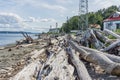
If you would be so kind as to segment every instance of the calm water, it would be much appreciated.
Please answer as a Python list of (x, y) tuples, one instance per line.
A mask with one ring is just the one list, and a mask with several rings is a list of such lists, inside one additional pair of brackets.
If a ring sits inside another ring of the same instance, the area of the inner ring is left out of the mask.
[[(23, 35), (18, 33), (19, 34), (11, 33), (0, 33), (0, 46), (3, 46), (9, 44), (17, 42), (16, 41), (24, 38)], [(37, 38), (33, 35), (35, 34), (28, 34), (33, 38)]]

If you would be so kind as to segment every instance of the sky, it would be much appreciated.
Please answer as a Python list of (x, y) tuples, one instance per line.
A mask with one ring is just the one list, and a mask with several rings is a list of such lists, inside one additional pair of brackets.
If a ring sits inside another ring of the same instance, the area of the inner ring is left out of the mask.
[[(45, 32), (49, 30), (51, 24), (52, 28), (55, 28), (56, 23), (58, 23), (58, 27), (61, 27), (62, 23), (64, 23), (66, 21), (67, 15), (69, 18), (78, 14), (78, 10), (79, 0), (0, 0), (0, 31), (21, 31), (38, 32)], [(120, 0), (88, 0), (89, 8), (89, 12), (93, 11), (94, 12), (100, 9), (106, 8), (110, 6), (115, 5), (119, 6)]]

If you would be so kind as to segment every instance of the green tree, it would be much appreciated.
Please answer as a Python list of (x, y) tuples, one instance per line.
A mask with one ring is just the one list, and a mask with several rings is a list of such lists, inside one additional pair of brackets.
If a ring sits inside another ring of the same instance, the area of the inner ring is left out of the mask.
[[(99, 24), (102, 28), (103, 24), (103, 20), (107, 18), (113, 13), (116, 11), (118, 11), (118, 10), (117, 6), (112, 6), (106, 9), (104, 8), (105, 9), (101, 9), (96, 12), (91, 12), (87, 14), (88, 16), (89, 24)], [(62, 26), (60, 30), (60, 31), (64, 30), (67, 34), (68, 32), (69, 34), (70, 30), (74, 30), (79, 29), (78, 27), (78, 19), (80, 24), (79, 25), (80, 26), (82, 26), (82, 22), (83, 23), (81, 19), (79, 21), (79, 17), (78, 16), (74, 16), (69, 19), (69, 20), (62, 24)], [(85, 15), (80, 15), (83, 16)]]

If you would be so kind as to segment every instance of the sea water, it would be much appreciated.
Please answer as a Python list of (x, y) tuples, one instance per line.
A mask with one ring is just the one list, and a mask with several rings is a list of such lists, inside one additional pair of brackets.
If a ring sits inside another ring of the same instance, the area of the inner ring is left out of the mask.
[[(22, 34), (18, 33), (0, 33), (0, 46), (6, 46), (4, 45), (15, 43), (15, 42), (20, 40), (25, 38), (24, 37)], [(33, 38), (37, 38), (35, 36), (35, 34), (27, 34), (29, 35)]]

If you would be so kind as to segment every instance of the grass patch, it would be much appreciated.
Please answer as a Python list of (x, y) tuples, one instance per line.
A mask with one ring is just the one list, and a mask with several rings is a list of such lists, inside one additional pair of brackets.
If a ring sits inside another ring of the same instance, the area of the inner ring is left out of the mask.
[(120, 34), (120, 29), (116, 29), (115, 32), (115, 33)]
[(116, 39), (114, 36), (110, 35), (108, 35), (108, 38), (111, 39)]

